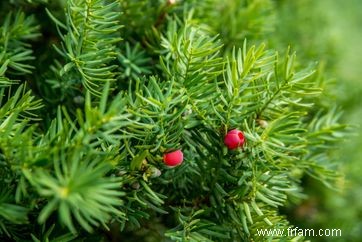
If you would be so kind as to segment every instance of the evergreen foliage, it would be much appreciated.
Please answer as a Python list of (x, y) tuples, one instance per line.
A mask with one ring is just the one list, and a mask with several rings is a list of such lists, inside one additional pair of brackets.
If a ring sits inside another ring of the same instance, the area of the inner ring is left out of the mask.
[[(196, 1), (101, 0), (29, 1), (2, 2), (0, 28), (0, 186), (0, 236), (1, 240), (60, 241), (82, 240), (91, 237), (101, 240), (131, 238), (153, 241), (167, 240), (182, 241), (256, 241), (264, 239), (255, 235), (258, 229), (273, 228), (286, 228), (292, 226), (280, 211), (287, 203), (298, 203), (303, 197), (302, 176), (311, 176), (332, 187), (338, 175), (335, 169), (332, 152), (348, 130), (346, 125), (338, 123), (341, 113), (337, 107), (325, 104), (333, 101), (325, 93), (326, 85), (321, 65), (298, 62), (295, 52), (286, 46), (280, 53), (260, 42), (272, 32), (275, 4), (272, 0)], [(223, 142), (226, 132), (235, 128), (243, 130), (247, 141), (242, 149), (228, 151)], [(183, 165), (174, 168), (166, 167), (162, 162), (162, 154), (180, 148), (186, 157)], [(304, 238), (284, 238), (297, 241)], [(18, 6), (27, 6), (17, 11)], [(267, 238), (271, 241), (282, 238)]]

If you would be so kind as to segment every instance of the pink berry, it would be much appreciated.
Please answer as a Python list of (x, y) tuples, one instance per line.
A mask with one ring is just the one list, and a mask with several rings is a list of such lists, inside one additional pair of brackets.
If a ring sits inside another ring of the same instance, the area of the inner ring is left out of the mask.
[(175, 166), (180, 165), (183, 161), (183, 154), (181, 150), (177, 150), (172, 152), (164, 154), (163, 156), (163, 160), (165, 164), (165, 165), (170, 166)]
[(239, 130), (235, 129), (230, 131), (229, 131), (226, 135), (224, 139), (224, 144), (230, 149), (235, 149), (239, 147), (242, 147), (245, 141), (245, 139), (244, 134)]

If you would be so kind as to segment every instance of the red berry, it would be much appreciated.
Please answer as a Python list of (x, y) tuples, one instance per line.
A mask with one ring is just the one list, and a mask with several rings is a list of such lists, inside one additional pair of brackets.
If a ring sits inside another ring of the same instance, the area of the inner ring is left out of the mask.
[(230, 149), (235, 149), (239, 147), (242, 147), (245, 141), (245, 139), (244, 134), (239, 130), (235, 129), (230, 131), (229, 131), (226, 135), (224, 139), (224, 144)]
[(183, 154), (181, 150), (177, 150), (172, 152), (171, 152), (163, 155), (163, 159), (164, 163), (168, 166), (175, 166), (180, 165), (183, 161)]

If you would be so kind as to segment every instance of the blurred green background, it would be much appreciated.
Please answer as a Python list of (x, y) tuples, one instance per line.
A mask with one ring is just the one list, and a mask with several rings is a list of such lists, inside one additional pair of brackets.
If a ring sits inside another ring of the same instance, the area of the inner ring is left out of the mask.
[(342, 228), (342, 237), (316, 237), (308, 238), (312, 241), (362, 241), (362, 170), (361, 166), (362, 154), (362, 29), (362, 0), (298, 0), (294, 1), (288, 0), (276, 1), (278, 11), (275, 19), (276, 23), (276, 37), (272, 38), (275, 46), (282, 46), (289, 43), (297, 52), (298, 58), (323, 61), (325, 65), (326, 78), (333, 78), (335, 83), (333, 94), (344, 113), (342, 118), (344, 122), (354, 125), (352, 129), (354, 133), (348, 136), (337, 152), (340, 168), (345, 176), (338, 182), (339, 190), (329, 190), (312, 180), (305, 181), (306, 185), (305, 191), (309, 197), (300, 205), (291, 209), (288, 214), (290, 221), (300, 228)]

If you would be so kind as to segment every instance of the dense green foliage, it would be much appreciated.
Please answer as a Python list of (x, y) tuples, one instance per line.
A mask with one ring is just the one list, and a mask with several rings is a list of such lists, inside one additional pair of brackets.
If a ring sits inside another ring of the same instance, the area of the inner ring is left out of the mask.
[[(273, 228), (286, 228), (293, 226), (283, 212), (287, 206), (297, 205), (305, 198), (302, 180), (309, 177), (332, 189), (342, 179), (335, 166), (336, 148), (349, 129), (339, 121), (342, 112), (333, 104), (335, 100), (323, 64), (316, 64), (312, 57), (316, 53), (304, 53), (300, 62), (284, 37), (277, 28), (277, 19), (283, 17), (285, 2), (268, 0), (197, 1), (99, 0), (48, 1), (15, 0), (0, 2), (0, 186), (0, 239), (44, 241), (70, 241), (75, 239), (165, 241), (258, 241), (264, 239), (255, 235), (258, 229)], [(222, 142), (226, 132), (235, 128), (242, 130), (247, 140), (243, 149), (229, 151)], [(185, 159), (181, 166), (170, 168), (162, 163), (162, 154), (174, 149), (182, 149)]]

